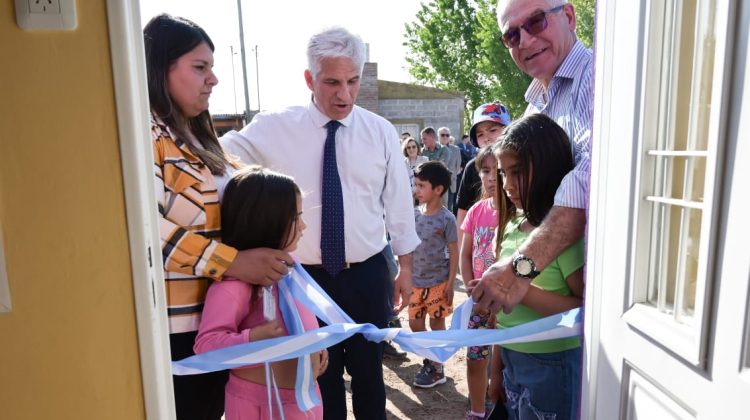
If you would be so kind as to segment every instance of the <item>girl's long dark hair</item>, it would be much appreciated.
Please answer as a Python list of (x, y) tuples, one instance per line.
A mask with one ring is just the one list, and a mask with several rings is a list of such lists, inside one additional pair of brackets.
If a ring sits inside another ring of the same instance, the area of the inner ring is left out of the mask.
[[(531, 225), (539, 226), (554, 204), (554, 197), (562, 180), (575, 166), (569, 138), (567, 134), (555, 121), (543, 114), (533, 114), (515, 121), (505, 129), (501, 140), (493, 148), (496, 156), (506, 150), (515, 152), (518, 156), (517, 169), (519, 174), (518, 181), (519, 195), (525, 216)], [(496, 252), (499, 257), (504, 230), (507, 224), (515, 215), (517, 210), (507, 197), (501, 184), (497, 189), (499, 208), (499, 216), (498, 233), (496, 237)]]
[(243, 250), (262, 247), (277, 249), (284, 249), (292, 238), (290, 236), (296, 227), (298, 211), (297, 206), (297, 199), (300, 194), (299, 188), (291, 177), (257, 166), (251, 166), (239, 170), (227, 183), (221, 205), (222, 242), (239, 250)]
[[(207, 110), (192, 118), (186, 118), (173, 102), (168, 90), (168, 74), (171, 66), (182, 56), (205, 42), (214, 52), (214, 44), (204, 30), (190, 20), (165, 14), (160, 14), (151, 19), (143, 30), (150, 106), (153, 112), (186, 144), (194, 155), (198, 156), (214, 175), (224, 175), (227, 165), (237, 167), (236, 163), (225, 154), (217, 139), (210, 114)], [(188, 132), (192, 134), (204, 148), (197, 147), (189, 139)]]

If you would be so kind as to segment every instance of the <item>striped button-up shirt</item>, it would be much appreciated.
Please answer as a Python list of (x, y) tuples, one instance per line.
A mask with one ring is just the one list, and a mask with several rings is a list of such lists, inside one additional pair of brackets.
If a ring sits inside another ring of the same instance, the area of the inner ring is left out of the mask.
[(160, 218), (159, 225), (163, 263), (165, 274), (170, 333), (197, 331), (208, 285), (212, 279), (219, 280), (238, 253), (235, 249), (220, 243), (220, 213), (218, 196), (214, 177), (200, 159), (191, 153), (185, 143), (175, 137), (167, 126), (158, 117), (151, 115), (151, 132), (153, 149), (155, 190)]
[(593, 55), (590, 49), (585, 48), (581, 41), (577, 40), (567, 57), (561, 64), (546, 90), (539, 80), (534, 79), (526, 91), (525, 98), (528, 103), (525, 115), (540, 113), (544, 114), (555, 120), (567, 133), (570, 139), (576, 166), (562, 181), (555, 197), (555, 206), (578, 208), (584, 209), (588, 207), (588, 194), (590, 167), (590, 144), (593, 110)]

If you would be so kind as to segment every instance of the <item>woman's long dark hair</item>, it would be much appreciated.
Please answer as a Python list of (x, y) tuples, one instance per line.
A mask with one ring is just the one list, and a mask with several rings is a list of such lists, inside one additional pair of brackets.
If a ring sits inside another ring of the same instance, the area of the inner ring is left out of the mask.
[[(496, 144), (493, 149), (497, 157), (503, 151), (514, 151), (518, 157), (518, 182), (519, 196), (525, 216), (531, 225), (539, 226), (554, 204), (554, 197), (562, 179), (575, 167), (569, 138), (567, 134), (555, 121), (543, 114), (533, 114), (515, 121), (505, 129), (501, 141)], [(499, 257), (503, 233), (507, 224), (515, 215), (517, 210), (507, 197), (501, 183), (497, 189), (499, 208), (499, 216), (498, 233), (496, 237), (496, 250)]]
[(251, 166), (239, 170), (227, 183), (221, 205), (222, 242), (239, 250), (263, 247), (278, 249), (284, 249), (292, 239), (298, 216), (297, 198), (300, 194), (299, 188), (291, 177), (257, 166)]
[[(160, 14), (151, 19), (144, 29), (144, 39), (150, 107), (153, 112), (186, 144), (194, 155), (198, 156), (214, 175), (224, 175), (227, 165), (237, 166), (224, 152), (217, 139), (210, 114), (207, 110), (192, 118), (186, 118), (172, 100), (168, 90), (168, 74), (171, 66), (182, 56), (205, 42), (214, 52), (214, 44), (204, 30), (190, 20), (165, 14)], [(187, 132), (191, 133), (204, 148), (196, 147), (190, 139)]]

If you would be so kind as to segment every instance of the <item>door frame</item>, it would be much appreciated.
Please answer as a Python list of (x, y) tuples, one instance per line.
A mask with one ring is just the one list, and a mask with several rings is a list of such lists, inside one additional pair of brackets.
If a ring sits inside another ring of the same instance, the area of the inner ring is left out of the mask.
[(125, 196), (131, 266), (136, 314), (145, 415), (147, 419), (175, 419), (175, 413), (165, 289), (153, 179), (153, 154), (150, 142), (148, 91), (139, 1), (107, 0), (107, 8), (110, 48), (124, 189)]
[[(719, 108), (719, 135), (723, 142), (717, 153), (717, 158), (727, 161), (714, 179), (717, 197), (713, 202), (716, 207), (715, 242), (709, 258), (714, 263), (708, 272), (717, 278), (717, 286), (712, 296), (708, 297), (709, 306), (706, 315), (710, 320), (707, 324), (709, 340), (733, 343), (732, 348), (742, 348), (745, 355), (744, 365), (735, 367), (736, 359), (722, 360), (709, 351), (709, 376), (738, 371), (738, 379), (745, 388), (750, 381), (750, 351), (747, 347), (750, 342), (750, 307), (748, 303), (748, 285), (737, 283), (750, 278), (747, 265), (747, 248), (740, 232), (746, 232), (750, 224), (746, 216), (750, 201), (742, 191), (741, 179), (748, 179), (738, 174), (750, 174), (747, 165), (738, 165), (737, 156), (747, 156), (748, 148), (741, 140), (742, 126), (750, 127), (746, 116), (750, 114), (750, 101), (743, 99), (750, 90), (750, 72), (747, 66), (750, 51), (748, 47), (750, 15), (750, 6), (728, 2), (730, 20), (726, 28), (726, 63), (720, 75), (726, 81), (721, 84), (721, 100), (714, 105)], [(612, 150), (605, 141), (594, 140), (591, 163), (591, 187), (586, 276), (584, 370), (581, 406), (581, 418), (594, 418), (597, 406), (619, 407), (628, 402), (620, 399), (625, 393), (613, 397), (601, 391), (614, 383), (621, 384), (623, 367), (617, 360), (606, 363), (609, 356), (600, 347), (601, 331), (603, 319), (602, 295), (608, 292), (601, 280), (606, 279), (608, 262), (600, 252), (606, 234), (604, 227), (609, 216), (606, 212), (608, 178), (624, 175), (607, 166), (607, 158)], [(596, 28), (600, 28), (596, 38), (596, 68), (593, 139), (607, 139), (612, 130), (631, 130), (637, 136), (639, 118), (633, 118), (634, 126), (615, 126), (620, 120), (611, 119), (609, 110), (615, 81), (611, 63), (613, 54), (620, 50), (614, 46), (615, 27), (624, 23), (616, 21), (616, 2), (612, 0), (597, 0)], [(633, 31), (640, 52), (644, 46), (644, 14), (649, 2), (641, 0), (639, 6), (641, 18)], [(740, 412), (744, 397), (728, 397), (722, 401), (728, 411)], [(633, 232), (634, 213), (630, 205), (625, 230)], [(733, 286), (741, 285), (730, 292), (729, 281), (721, 288), (721, 279), (729, 279)], [(744, 331), (744, 337), (736, 337), (736, 331)], [(642, 54), (637, 54), (637, 60), (642, 61)], [(746, 152), (734, 152), (742, 147)], [(715, 344), (711, 341), (707, 348), (712, 348)], [(723, 177), (724, 185), (718, 184)], [(635, 106), (640, 105), (636, 97)]]

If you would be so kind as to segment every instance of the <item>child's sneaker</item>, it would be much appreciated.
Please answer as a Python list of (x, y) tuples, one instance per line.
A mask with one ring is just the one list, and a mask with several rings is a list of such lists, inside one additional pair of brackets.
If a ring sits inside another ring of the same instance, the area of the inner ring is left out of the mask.
[(446, 378), (442, 369), (438, 370), (429, 360), (425, 359), (422, 366), (415, 376), (413, 384), (414, 386), (422, 388), (431, 388), (438, 385), (446, 383)]
[(483, 415), (478, 415), (472, 412), (473, 411), (468, 411), (465, 416), (465, 420), (485, 420), (485, 416)]

